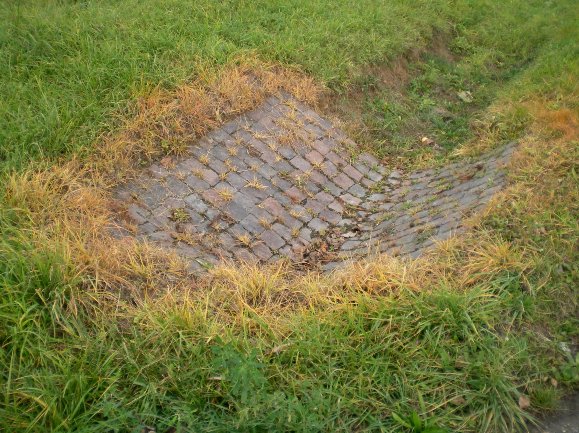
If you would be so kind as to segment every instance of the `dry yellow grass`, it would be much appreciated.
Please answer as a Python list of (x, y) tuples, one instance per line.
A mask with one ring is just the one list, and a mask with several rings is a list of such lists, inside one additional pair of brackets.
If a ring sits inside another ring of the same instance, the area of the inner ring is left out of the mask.
[(114, 182), (126, 177), (140, 160), (148, 161), (167, 153), (161, 144), (168, 143), (187, 142), (203, 135), (233, 116), (252, 109), (260, 103), (269, 95), (285, 90), (298, 99), (314, 105), (323, 89), (310, 78), (299, 71), (261, 62), (251, 59), (243, 59), (225, 68), (216, 74), (209, 69), (196, 80), (171, 92), (157, 91), (138, 101), (135, 114), (124, 126), (121, 130), (106, 137), (99, 144), (96, 155), (90, 161), (91, 171), (106, 177)]
[(171, 92), (156, 90), (136, 102), (135, 113), (121, 128), (95, 143), (94, 152), (86, 159), (74, 158), (55, 165), (49, 169), (34, 168), (10, 175), (6, 187), (7, 205), (29, 220), (31, 231), (70, 246), (73, 262), (90, 275), (102, 286), (127, 289), (133, 292), (163, 287), (182, 274), (185, 264), (173, 254), (157, 247), (125, 238), (117, 239), (111, 235), (111, 229), (116, 226), (114, 217), (124, 214), (122, 204), (112, 200), (110, 192), (115, 185), (132, 176), (144, 163), (171, 153), (180, 153), (180, 144), (201, 136), (231, 117), (255, 107), (269, 95), (285, 91), (304, 101), (314, 105), (322, 89), (309, 77), (298, 71), (249, 59), (240, 59), (216, 73), (208, 69), (195, 80)]
[[(223, 264), (213, 269), (203, 278), (194, 278), (186, 272), (186, 263), (179, 257), (164, 249), (126, 237), (118, 238), (112, 235), (116, 216), (122, 215), (122, 206), (111, 199), (110, 188), (133, 173), (139, 162), (164, 155), (160, 143), (164, 140), (185, 140), (200, 136), (229, 117), (252, 108), (270, 93), (285, 89), (308, 103), (314, 103), (321, 89), (312, 80), (297, 72), (274, 66), (248, 62), (227, 67), (220, 75), (207, 77), (171, 93), (156, 92), (139, 102), (136, 116), (121, 130), (106, 138), (96, 147), (94, 155), (85, 160), (74, 159), (46, 170), (31, 170), (11, 175), (7, 185), (7, 201), (17, 214), (28, 219), (30, 231), (38, 242), (63, 246), (78, 275), (88, 276), (87, 296), (94, 296), (94, 289), (106, 289), (103, 299), (107, 300), (115, 293), (124, 293), (135, 299), (145, 299), (151, 309), (176, 302), (183, 306), (185, 320), (193, 320), (186, 305), (195, 305), (196, 314), (213, 314), (224, 323), (247, 323), (248, 317), (257, 322), (282, 325), (289, 312), (304, 309), (324, 309), (356, 302), (361, 297), (394, 295), (402, 290), (431, 290), (443, 284), (464, 289), (489, 282), (497, 273), (510, 269), (524, 274), (533, 265), (537, 252), (524, 250), (480, 228), (481, 221), (493, 215), (509, 218), (512, 206), (526, 206), (529, 213), (540, 212), (550, 201), (557, 200), (557, 188), (562, 188), (560, 174), (576, 164), (568, 143), (577, 137), (577, 119), (568, 111), (561, 115), (546, 112), (522, 142), (511, 166), (512, 187), (497, 197), (483, 216), (473, 221), (474, 231), (467, 235), (440, 243), (437, 248), (418, 260), (407, 260), (381, 255), (350, 265), (332, 274), (298, 273), (286, 262), (268, 266)], [(554, 130), (563, 131), (548, 142), (542, 138)]]

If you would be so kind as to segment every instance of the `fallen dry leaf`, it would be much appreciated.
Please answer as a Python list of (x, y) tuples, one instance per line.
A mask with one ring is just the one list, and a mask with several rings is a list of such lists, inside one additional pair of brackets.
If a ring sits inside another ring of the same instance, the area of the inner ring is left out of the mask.
[(434, 140), (430, 139), (431, 138), (425, 136), (421, 138), (421, 143), (424, 145), (430, 145), (434, 144)]
[(465, 398), (461, 396), (456, 396), (458, 397), (455, 397), (451, 400), (450, 401), (451, 404), (455, 406), (460, 406), (466, 403), (466, 402)]
[(521, 395), (519, 398), (518, 403), (519, 407), (523, 410), (529, 408), (531, 404), (529, 397), (525, 395)]
[(473, 101), (473, 98), (471, 92), (467, 91), (460, 91), (462, 92), (458, 92), (457, 95), (463, 102), (469, 103)]

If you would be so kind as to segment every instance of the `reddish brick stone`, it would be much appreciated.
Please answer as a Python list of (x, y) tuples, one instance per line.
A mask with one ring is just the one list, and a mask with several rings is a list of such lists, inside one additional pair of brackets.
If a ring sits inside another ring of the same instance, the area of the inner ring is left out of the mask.
[(331, 180), (338, 186), (342, 188), (347, 190), (348, 189), (353, 185), (354, 185), (354, 181), (342, 173), (340, 173)]
[(285, 215), (286, 211), (282, 205), (275, 198), (271, 197), (269, 197), (262, 202), (260, 206), (271, 214), (277, 217), (281, 217), (281, 216)]
[(331, 195), (323, 191), (322, 191), (315, 195), (316, 200), (317, 200), (323, 203), (328, 204), (334, 201), (334, 197)]
[(294, 157), (290, 162), (293, 166), (302, 171), (305, 172), (311, 169), (312, 167), (309, 162), (305, 160), (305, 159), (298, 155), (298, 156)]
[(340, 195), (340, 200), (345, 203), (352, 206), (356, 206), (360, 205), (361, 201), (362, 200), (358, 198), (353, 196), (352, 195), (347, 193), (341, 196)]
[(213, 170), (209, 169), (204, 169), (203, 171), (202, 169), (203, 176), (203, 180), (205, 180), (208, 184), (212, 186), (216, 185), (219, 181), (220, 179), (218, 175)]
[(330, 178), (334, 177), (335, 176), (339, 173), (339, 171), (335, 165), (335, 164), (329, 161), (325, 161), (322, 166), (321, 170), (324, 174)]
[(326, 158), (338, 167), (341, 167), (346, 165), (347, 164), (346, 160), (342, 158), (337, 154), (333, 151), (330, 151), (326, 156)]
[(326, 204), (320, 201), (313, 199), (307, 199), (307, 200), (304, 206), (308, 211), (312, 213), (317, 214), (321, 212), (326, 209)]
[(273, 254), (269, 247), (263, 243), (262, 242), (258, 242), (252, 247), (252, 251), (259, 259), (263, 261), (267, 261)]
[(340, 214), (328, 209), (326, 209), (321, 212), (320, 212), (318, 216), (321, 220), (329, 223), (330, 224), (335, 225), (340, 222), (342, 218)]
[(284, 239), (288, 241), (292, 239), (292, 230), (286, 226), (282, 224), (278, 223), (275, 223), (272, 227), (272, 229)]
[(359, 171), (349, 164), (342, 169), (345, 174), (346, 174), (355, 181), (357, 182), (361, 180), (363, 176)]
[(328, 205), (328, 208), (335, 211), (339, 213), (342, 213), (344, 209), (342, 205), (336, 200), (333, 201), (333, 202)]
[(314, 149), (322, 155), (325, 155), (330, 151), (331, 147), (326, 142), (326, 140), (322, 139), (320, 140), (316, 140), (313, 145)]
[(216, 190), (212, 189), (208, 189), (204, 191), (203, 191), (201, 195), (202, 195), (203, 199), (208, 202), (215, 206), (221, 205), (222, 201), (222, 200), (220, 196)]
[(249, 263), (255, 262), (256, 258), (251, 252), (246, 249), (240, 248), (238, 248), (232, 251), (236, 259), (242, 262)]
[(285, 191), (286, 195), (295, 203), (299, 203), (308, 197), (303, 193), (303, 192), (293, 185), (289, 190)]
[(254, 216), (253, 215), (249, 215), (243, 219), (240, 223), (245, 229), (254, 234), (258, 234), (262, 233), (265, 229), (260, 223), (258, 219)]
[(312, 151), (306, 154), (305, 157), (310, 163), (315, 164), (320, 164), (324, 161), (324, 157), (318, 152), (316, 150), (312, 150)]
[(267, 230), (261, 234), (260, 238), (267, 246), (273, 250), (277, 250), (285, 245), (285, 241), (275, 232), (271, 230)]
[(330, 183), (329, 179), (327, 177), (316, 170), (312, 170), (310, 173), (310, 180), (321, 186), (322, 188), (326, 185)]

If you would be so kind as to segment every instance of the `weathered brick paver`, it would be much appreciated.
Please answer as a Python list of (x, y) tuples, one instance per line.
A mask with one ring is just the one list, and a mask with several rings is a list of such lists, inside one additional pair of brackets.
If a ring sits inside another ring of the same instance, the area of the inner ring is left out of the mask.
[(190, 146), (188, 154), (180, 158), (166, 158), (143, 171), (138, 178), (118, 188), (116, 195), (126, 206), (125, 216), (135, 228), (136, 236), (175, 250), (190, 261), (192, 270), (202, 270), (201, 263), (216, 263), (221, 259), (273, 261), (286, 257), (298, 262), (314, 263), (324, 269), (332, 269), (345, 260), (377, 251), (414, 257), (437, 241), (464, 230), (462, 219), (484, 207), (493, 194), (505, 185), (504, 166), (514, 150), (514, 143), (471, 161), (461, 161), (442, 168), (403, 173), (396, 170), (390, 171), (371, 155), (363, 153), (353, 160), (344, 147), (354, 145), (343, 133), (306, 106), (288, 97), (270, 97), (263, 106), (226, 124)]

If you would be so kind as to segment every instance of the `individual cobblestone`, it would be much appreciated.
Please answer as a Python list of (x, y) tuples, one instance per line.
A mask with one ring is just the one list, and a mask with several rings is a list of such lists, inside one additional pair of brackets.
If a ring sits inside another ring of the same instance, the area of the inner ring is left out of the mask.
[(505, 184), (504, 168), (516, 146), (511, 144), (472, 161), (460, 161), (441, 168), (404, 173), (398, 170), (390, 171), (371, 155), (364, 153), (353, 160), (343, 147), (355, 145), (343, 133), (303, 104), (287, 97), (270, 97), (263, 106), (227, 123), (190, 146), (187, 155), (180, 158), (166, 158), (144, 170), (138, 178), (118, 188), (115, 198), (125, 204), (124, 218), (136, 229), (135, 236), (174, 249), (191, 262), (191, 271), (202, 271), (206, 267), (199, 264), (214, 264), (225, 257), (245, 261), (273, 261), (286, 256), (298, 262), (317, 262), (322, 270), (333, 269), (341, 263), (377, 251), (416, 257), (437, 240), (445, 239), (464, 230), (462, 223), (464, 217), (482, 208)]

